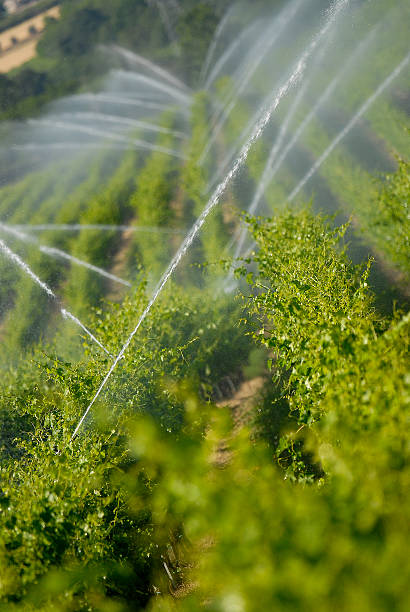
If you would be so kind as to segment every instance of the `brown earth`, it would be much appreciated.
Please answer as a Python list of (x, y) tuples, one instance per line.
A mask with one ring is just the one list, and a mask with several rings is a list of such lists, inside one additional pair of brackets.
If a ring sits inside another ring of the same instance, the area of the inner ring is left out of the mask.
[(60, 7), (56, 6), (20, 24), (0, 33), (0, 73), (5, 73), (19, 66), (33, 58), (36, 54), (37, 43), (45, 26), (45, 17), (51, 17), (58, 18), (60, 14)]

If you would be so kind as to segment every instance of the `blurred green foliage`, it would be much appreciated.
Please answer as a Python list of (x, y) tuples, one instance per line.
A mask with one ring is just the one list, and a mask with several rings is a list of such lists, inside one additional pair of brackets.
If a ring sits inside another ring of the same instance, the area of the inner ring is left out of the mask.
[[(36, 351), (32, 361), (22, 362), (17, 369), (3, 374), (0, 411), (2, 456), (1, 467), (1, 592), (0, 599), (7, 608), (27, 594), (23, 607), (30, 601), (35, 582), (52, 568), (65, 567), (70, 574), (81, 566), (87, 568), (86, 583), (94, 572), (103, 591), (124, 601), (132, 597), (131, 609), (136, 609), (151, 593), (150, 576), (167, 542), (157, 551), (148, 504), (134, 519), (128, 508), (129, 496), (117, 478), (135, 462), (130, 455), (126, 438), (127, 422), (138, 414), (149, 413), (168, 435), (180, 435), (183, 422), (183, 402), (172, 387), (179, 381), (190, 379), (202, 398), (210, 398), (216, 381), (238, 368), (249, 351), (250, 341), (239, 328), (232, 329), (230, 321), (238, 318), (238, 307), (221, 300), (215, 302), (210, 318), (209, 303), (204, 302), (202, 293), (191, 294), (189, 300), (174, 287), (164, 302), (156, 307), (135, 345), (115, 377), (86, 436), (69, 443), (72, 430), (93, 390), (98, 386), (107, 363), (92, 347), (88, 348), (89, 357), (77, 363), (65, 362), (55, 354)], [(146, 304), (145, 285), (141, 284), (121, 305), (114, 305), (105, 313), (97, 312), (93, 327), (108, 349), (115, 353)], [(77, 578), (74, 585), (67, 589), (76, 595), (72, 610), (83, 604)], [(140, 471), (141, 499), (148, 497), (152, 486)], [(123, 586), (116, 584), (117, 576), (122, 577)]]
[(372, 215), (369, 220), (369, 228), (373, 243), (403, 274), (407, 282), (410, 281), (410, 218), (409, 205), (410, 181), (410, 163), (404, 159), (399, 159), (397, 171), (386, 176), (381, 188), (379, 196), (376, 200)]
[(161, 64), (182, 75), (186, 82), (195, 83), (217, 24), (228, 2), (212, 2), (185, 0), (179, 2), (180, 10), (173, 14), (174, 27), (180, 41), (180, 46), (176, 46), (160, 17), (158, 5), (154, 2), (141, 2), (133, 0), (116, 0), (108, 2), (104, 0), (62, 0), (60, 20), (49, 19), (46, 29), (38, 45), (38, 57), (8, 75), (0, 75), (0, 118), (16, 118), (34, 114), (45, 103), (57, 97), (74, 91), (105, 73), (107, 66), (97, 48), (98, 44), (116, 43), (155, 59), (160, 59)]
[(185, 11), (182, 16), (178, 21), (176, 28), (183, 66), (183, 70), (187, 77), (189, 83), (193, 83), (197, 80), (212, 38), (219, 21), (219, 14), (215, 11), (215, 7), (212, 3), (196, 2), (193, 7)]
[[(147, 158), (135, 179), (135, 187), (129, 202), (129, 206), (139, 226), (143, 227), (176, 229), (176, 195), (178, 175), (178, 164), (176, 158), (161, 152), (153, 152)], [(133, 238), (133, 244), (128, 257), (130, 266), (135, 264), (135, 260), (142, 264), (155, 282), (165, 267), (171, 255), (171, 245), (168, 241), (164, 241), (164, 234), (152, 232), (140, 235), (136, 234)], [(180, 146), (179, 142), (175, 145), (175, 140), (171, 134), (164, 133), (157, 138), (156, 144), (161, 147), (169, 149)], [(175, 128), (176, 117), (172, 113), (165, 113), (161, 120), (161, 127), (170, 130)]]
[[(4, 310), (1, 333), (8, 350), (0, 384), (0, 610), (58, 611), (205, 610), (220, 612), (275, 610), (408, 611), (410, 567), (406, 544), (409, 528), (409, 448), (406, 436), (409, 413), (409, 315), (396, 311), (391, 318), (378, 314), (369, 284), (369, 265), (353, 266), (343, 243), (347, 226), (335, 229), (305, 209), (247, 221), (258, 248), (236, 272), (246, 280), (240, 301), (216, 291), (194, 273), (179, 272), (145, 321), (78, 436), (74, 441), (71, 434), (110, 366), (106, 356), (85, 341), (82, 359), (71, 358), (65, 329), (58, 330), (53, 344), (45, 342), (56, 332), (56, 313), (29, 280), (12, 276), (9, 265), (2, 263), (1, 306)], [(12, 221), (106, 223), (132, 223), (175, 230), (193, 221), (204, 207), (212, 159), (197, 167), (209, 133), (210, 99), (202, 92), (195, 97), (191, 117), (191, 139), (180, 147), (188, 158), (181, 169), (173, 158), (157, 151), (144, 160), (133, 150), (121, 159), (105, 151), (89, 166), (84, 158), (51, 189), (48, 173), (27, 178), (1, 191), (1, 213)], [(183, 53), (181, 57), (160, 22), (153, 3), (118, 0), (111, 2), (64, 2), (62, 22), (50, 22), (39, 52), (57, 58), (47, 72), (25, 69), (0, 81), (0, 105), (4, 113), (26, 114), (49, 96), (76, 88), (98, 72), (94, 44), (114, 41), (162, 58), (168, 67), (183, 70), (193, 84), (224, 3), (184, 2), (176, 27)], [(42, 278), (60, 290), (112, 354), (117, 354), (148, 302), (147, 284), (135, 280), (140, 264), (150, 281), (161, 272), (181, 240), (164, 240), (164, 234), (125, 234), (82, 232), (71, 235), (49, 234), (58, 246), (96, 265), (118, 264), (135, 289), (119, 303), (108, 303), (104, 295), (119, 301), (119, 293), (82, 268), (63, 269), (36, 254), (30, 261)], [(378, 197), (371, 176), (339, 150), (322, 170), (331, 189), (343, 183), (344, 193), (355, 199), (357, 216), (371, 244), (408, 276), (408, 220), (409, 164), (400, 159), (398, 171), (385, 178)], [(269, 375), (261, 393), (252, 397), (247, 429), (236, 411), (213, 404), (226, 377), (249, 378), (265, 373), (261, 360), (268, 360)], [(209, 220), (187, 260), (220, 260), (228, 229), (237, 224), (221, 205)], [(242, 103), (236, 107), (219, 142), (216, 158), (237, 138), (251, 110)], [(260, 140), (247, 160), (247, 180), (259, 180), (267, 146)], [(319, 155), (333, 137), (314, 123), (302, 143)], [(30, 357), (10, 366), (12, 347), (30, 349)], [(278, 183), (267, 193), (276, 208), (286, 190)], [(241, 182), (233, 188), (236, 203), (247, 204)], [(162, 117), (161, 127), (181, 129), (174, 116)], [(162, 133), (155, 143), (170, 148), (174, 141)], [(26, 86), (24, 101), (18, 99), (19, 78)], [(229, 88), (228, 78), (218, 86)]]
[[(196, 94), (191, 113), (191, 135), (187, 161), (181, 173), (181, 181), (183, 186), (184, 206), (184, 217), (191, 225), (201, 213), (212, 193), (208, 188), (209, 172), (206, 164), (199, 163), (209, 135), (209, 124), (212, 107), (209, 95), (204, 92)], [(224, 202), (208, 217), (206, 226), (189, 254), (191, 262), (204, 260), (210, 263), (218, 262), (226, 240), (226, 232), (229, 226), (224, 217)]]
[[(407, 610), (410, 567), (407, 551), (410, 479), (406, 433), (410, 398), (408, 370), (409, 316), (398, 314), (390, 321), (376, 314), (367, 282), (367, 268), (354, 268), (339, 245), (345, 229), (333, 230), (308, 212), (286, 213), (274, 219), (249, 219), (258, 246), (253, 273), (242, 267), (238, 273), (247, 275), (250, 290), (243, 294), (245, 318), (232, 304), (232, 299), (205, 300), (203, 290), (186, 295), (172, 287), (155, 306), (111, 382), (92, 419), (74, 441), (69, 441), (73, 428), (107, 367), (106, 360), (88, 346), (88, 357), (77, 363), (66, 363), (50, 350), (2, 377), (1, 420), (7, 435), (2, 437), (1, 531), (0, 566), (3, 610), (137, 610), (147, 606), (152, 610), (330, 610)], [(238, 428), (228, 410), (211, 404), (212, 385), (250, 360), (251, 339), (268, 349), (271, 379), (259, 404), (253, 429)], [(96, 312), (93, 326), (110, 351), (116, 352), (146, 304), (144, 283), (120, 305)], [(246, 318), (247, 325), (238, 327), (234, 322)]]

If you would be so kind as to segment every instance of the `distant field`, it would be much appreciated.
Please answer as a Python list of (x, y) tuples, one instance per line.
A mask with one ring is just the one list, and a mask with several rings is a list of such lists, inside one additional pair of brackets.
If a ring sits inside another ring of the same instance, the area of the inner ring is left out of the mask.
[(52, 17), (58, 18), (60, 14), (60, 7), (56, 6), (18, 25), (0, 33), (0, 73), (6, 73), (11, 70), (30, 60), (35, 56), (37, 43), (41, 34), (44, 29), (45, 17)]

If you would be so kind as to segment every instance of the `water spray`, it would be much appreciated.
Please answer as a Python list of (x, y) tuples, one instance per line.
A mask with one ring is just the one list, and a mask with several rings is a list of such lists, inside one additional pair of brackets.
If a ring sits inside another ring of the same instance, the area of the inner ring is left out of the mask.
[(26, 123), (33, 125), (48, 125), (51, 127), (62, 130), (75, 131), (89, 135), (105, 138), (111, 140), (125, 142), (138, 148), (145, 149), (152, 151), (164, 153), (164, 154), (180, 158), (185, 160), (187, 157), (178, 151), (150, 143), (140, 139), (127, 138), (115, 133), (69, 122), (44, 119), (29, 119)]
[(276, 96), (256, 125), (250, 138), (244, 145), (233, 166), (224, 179), (219, 185), (189, 232), (161, 278), (149, 302), (138, 320), (136, 325), (110, 367), (108, 371), (77, 425), (71, 437), (70, 442), (76, 437), (83, 423), (91, 409), (105, 387), (113, 372), (123, 357), (135, 335), (164, 289), (168, 281), (183, 258), (211, 212), (219, 202), (227, 187), (236, 176), (246, 161), (253, 144), (258, 140), (282, 99), (296, 84), (301, 78), (305, 71), (307, 62), (321, 40), (333, 24), (338, 15), (347, 5), (350, 0), (338, 0), (332, 6), (325, 24), (320, 31), (313, 39), (308, 47), (301, 57), (287, 82), (281, 87)]
[(204, 87), (205, 89), (209, 89), (210, 85), (214, 82), (217, 76), (220, 72), (222, 68), (234, 53), (240, 46), (245, 38), (250, 35), (251, 32), (259, 25), (260, 21), (252, 24), (242, 31), (240, 35), (233, 41), (215, 64), (212, 70), (206, 80)]
[(72, 98), (69, 100), (76, 102), (80, 102), (83, 100), (98, 103), (106, 103), (119, 105), (136, 106), (144, 108), (146, 110), (154, 110), (163, 111), (169, 109), (170, 105), (153, 102), (137, 98), (131, 98), (120, 96), (112, 96), (104, 94), (81, 94)]
[[(340, 133), (336, 137), (326, 149), (311, 168), (293, 190), (286, 199), (290, 202), (296, 198), (295, 197), (329, 156), (335, 148), (351, 130), (369, 108), (402, 71), (410, 61), (410, 52), (380, 85), (360, 108)], [(255, 240), (243, 256), (243, 260), (248, 257), (256, 245)]]
[(56, 302), (63, 318), (71, 320), (87, 334), (91, 340), (97, 344), (108, 356), (113, 357), (100, 341), (93, 335), (91, 331), (86, 328), (82, 322), (69, 311), (62, 306), (59, 299), (46, 283), (42, 281), (20, 257), (15, 253), (0, 239), (0, 250), (8, 259), (14, 263), (40, 287), (52, 299)]
[(168, 82), (184, 91), (190, 90), (189, 87), (173, 75), (153, 62), (142, 56), (117, 45), (112, 45), (108, 48), (113, 50), (130, 62), (141, 65), (147, 68), (152, 72)]
[(284, 30), (302, 5), (302, 0), (295, 0), (290, 9), (287, 6), (280, 15), (278, 19), (274, 21), (273, 28), (269, 27), (267, 32), (257, 46), (255, 59), (251, 66), (247, 68), (246, 73), (240, 80), (239, 86), (235, 92), (228, 106), (224, 108), (222, 115), (215, 126), (207, 143), (198, 161), (199, 165), (202, 165), (217, 137), (236, 104), (239, 97), (246, 87), (255, 72), (268, 52), (275, 44)]
[(94, 231), (109, 231), (130, 232), (153, 233), (160, 233), (176, 235), (186, 234), (184, 230), (168, 228), (169, 227), (153, 226), (113, 225), (107, 224), (39, 224), (35, 225), (17, 224), (12, 225), (7, 225), (7, 228), (11, 229), (29, 231), (63, 231), (74, 232), (87, 230)]
[[(62, 113), (62, 118), (66, 115), (75, 119), (95, 121), (106, 122), (149, 131), (171, 135), (177, 138), (186, 139), (187, 135), (182, 132), (167, 128), (148, 122), (131, 119), (109, 114), (94, 112), (73, 112), (68, 114)], [(54, 119), (51, 116), (50, 119)]]
[(290, 151), (303, 133), (318, 111), (326, 102), (333, 93), (346, 74), (355, 64), (362, 53), (374, 37), (380, 26), (377, 26), (357, 47), (341, 70), (331, 82), (298, 127), (293, 136), (276, 161), (272, 166), (267, 180), (265, 188), (272, 180)]
[[(287, 133), (289, 126), (298, 107), (306, 91), (308, 84), (307, 80), (302, 87), (301, 86), (279, 130), (278, 135), (272, 147), (266, 164), (261, 178), (259, 182), (253, 199), (248, 209), (247, 213), (250, 215), (254, 214), (264, 193), (271, 167), (282, 145)], [(241, 251), (246, 238), (246, 229), (242, 228), (236, 249), (234, 259), (238, 257)]]
[(234, 3), (226, 12), (217, 27), (211, 43), (208, 50), (204, 63), (201, 70), (199, 80), (202, 84), (207, 74), (214, 54), (218, 43), (224, 29), (230, 18), (232, 14), (237, 7)]
[(13, 227), (8, 226), (0, 222), (0, 230), (1, 230), (14, 236), (23, 242), (35, 245), (39, 251), (54, 258), (61, 259), (61, 258), (76, 264), (107, 278), (110, 280), (126, 286), (131, 287), (131, 283), (99, 267), (82, 260), (60, 249), (40, 244), (36, 238), (28, 235)]
[(144, 83), (167, 94), (175, 99), (179, 100), (180, 103), (187, 105), (191, 104), (191, 95), (183, 92), (178, 88), (164, 83), (142, 74), (138, 74), (133, 72), (121, 70), (116, 70), (114, 73), (126, 79), (140, 83)]
[(341, 141), (351, 130), (359, 120), (376, 100), (409, 63), (410, 59), (410, 52), (380, 85), (360, 108), (340, 133), (336, 137), (326, 149), (311, 168), (301, 180), (287, 198), (289, 202), (293, 201), (297, 195), (336, 147)]

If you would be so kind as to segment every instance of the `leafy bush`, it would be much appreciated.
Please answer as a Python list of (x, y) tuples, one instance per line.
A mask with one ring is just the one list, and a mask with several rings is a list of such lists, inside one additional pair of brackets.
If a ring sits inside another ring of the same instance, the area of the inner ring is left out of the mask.
[(63, 58), (75, 56), (81, 56), (87, 53), (95, 44), (98, 39), (99, 30), (107, 19), (105, 15), (97, 9), (89, 8), (81, 8), (74, 12), (65, 11), (64, 18), (61, 24), (53, 23), (54, 28), (58, 30), (58, 37), (53, 37), (49, 35), (40, 43), (40, 52), (45, 55), (53, 53), (59, 55)]
[[(163, 479), (154, 500), (157, 520), (179, 517), (193, 546), (196, 561), (187, 581), (193, 591), (177, 602), (176, 609), (243, 610), (351, 610), (405, 610), (408, 602), (406, 585), (410, 572), (404, 536), (408, 531), (408, 447), (405, 433), (409, 407), (408, 355), (410, 316), (381, 322), (372, 308), (365, 272), (353, 268), (344, 254), (335, 250), (342, 231), (327, 231), (321, 220), (306, 214), (286, 214), (274, 220), (251, 220), (253, 233), (261, 249), (254, 258), (259, 270), (247, 278), (255, 292), (247, 299), (251, 311), (260, 321), (254, 337), (272, 352), (273, 387), (282, 394), (269, 407), (266, 401), (263, 424), (277, 425), (277, 440), (271, 440), (279, 472), (271, 463), (272, 448), (250, 443), (244, 430), (235, 437), (221, 414), (209, 416), (211, 427), (200, 451), (190, 450), (190, 471), (180, 465), (185, 440), (170, 447), (151, 430), (138, 427), (130, 444), (137, 456), (149, 461), (150, 471)], [(210, 467), (215, 460), (215, 447), (228, 438), (232, 455), (223, 470)], [(157, 598), (152, 609), (167, 610), (171, 603)]]
[[(171, 228), (175, 225), (175, 210), (171, 203), (176, 194), (178, 167), (174, 158), (161, 152), (154, 152), (149, 157), (135, 179), (135, 188), (129, 201), (129, 206), (135, 218), (136, 225), (162, 228), (166, 227)], [(171, 244), (164, 241), (164, 235), (155, 231), (144, 234), (136, 234), (133, 238), (133, 249), (129, 256), (130, 264), (135, 259), (144, 265), (145, 269), (156, 278), (163, 270), (171, 255)], [(158, 146), (172, 149), (176, 145), (172, 135), (164, 134), (157, 139)], [(162, 118), (161, 125), (165, 128), (172, 129), (176, 118), (171, 114), (167, 114)]]
[[(371, 342), (384, 328), (385, 324), (372, 308), (372, 298), (367, 285), (368, 268), (353, 267), (344, 252), (338, 253), (336, 248), (347, 227), (331, 230), (324, 225), (320, 217), (312, 217), (309, 212), (304, 211), (298, 214), (286, 213), (262, 223), (255, 219), (250, 221), (253, 234), (260, 248), (255, 257), (258, 267), (257, 281), (251, 273), (247, 278), (257, 291), (251, 301), (250, 312), (257, 316), (260, 327), (255, 336), (272, 353), (270, 362), (275, 374), (275, 385), (278, 395), (270, 409), (275, 415), (276, 401), (280, 407), (286, 401), (290, 415), (302, 430), (319, 419), (327, 410), (328, 394), (333, 387), (339, 388), (347, 374), (354, 371), (363, 352), (368, 352)], [(294, 445), (292, 438), (287, 442), (274, 431), (278, 460), (289, 464), (289, 470), (299, 476), (304, 475), (305, 464), (300, 461), (300, 444)]]
[(410, 278), (410, 218), (408, 198), (410, 191), (410, 163), (403, 159), (399, 159), (398, 170), (394, 173), (387, 175), (371, 215), (369, 224), (373, 242), (403, 273), (408, 281)]
[[(108, 365), (90, 346), (88, 359), (73, 364), (62, 361), (59, 357), (36, 353), (32, 364), (23, 362), (19, 368), (3, 377), (0, 410), (2, 424), (9, 430), (2, 440), (1, 493), (0, 501), (3, 511), (0, 517), (2, 540), (0, 551), (1, 601), (7, 607), (27, 596), (22, 606), (27, 606), (35, 595), (34, 584), (51, 569), (65, 568), (72, 579), (56, 607), (91, 605), (86, 591), (92, 584), (115, 599), (131, 601), (129, 609), (138, 609), (149, 597), (151, 589), (151, 573), (167, 544), (163, 540), (160, 551), (155, 544), (149, 504), (151, 484), (141, 468), (139, 498), (144, 507), (136, 513), (128, 510), (129, 496), (119, 477), (136, 463), (128, 451), (126, 439), (126, 423), (137, 414), (149, 413), (167, 434), (180, 435), (183, 419), (183, 402), (168, 381), (176, 382), (189, 378), (204, 398), (213, 392), (208, 380), (215, 381), (237, 368), (242, 357), (246, 359), (249, 342), (240, 329), (233, 331), (223, 303), (216, 303), (211, 315), (199, 292), (190, 302), (174, 288), (168, 298), (155, 308), (141, 335), (109, 387), (91, 428), (87, 428), (87, 434), (70, 443), (69, 439), (84, 407), (101, 381), (101, 373)], [(131, 330), (146, 303), (144, 284), (121, 305), (115, 305), (104, 315), (100, 312), (94, 326), (103, 343), (113, 352), (118, 352), (120, 340)], [(77, 576), (80, 565), (87, 569), (86, 575)]]
[[(71, 364), (37, 354), (38, 372), (27, 363), (3, 378), (1, 417), (9, 429), (2, 460), (1, 569), (4, 607), (17, 610), (140, 609), (149, 601), (151, 610), (330, 610), (406, 610), (410, 569), (407, 552), (409, 471), (406, 426), (409, 405), (408, 354), (410, 319), (408, 315), (387, 322), (375, 314), (364, 270), (354, 268), (337, 246), (344, 230), (327, 230), (322, 221), (306, 213), (287, 213), (273, 220), (250, 220), (260, 250), (253, 258), (259, 268), (247, 276), (252, 292), (246, 299), (253, 338), (271, 351), (272, 389), (281, 395), (260, 407), (259, 430), (270, 444), (233, 423), (227, 410), (202, 403), (214, 381), (247, 361), (250, 347), (246, 331), (231, 325), (240, 314), (203, 299), (203, 292), (191, 293), (189, 301), (173, 287), (151, 313), (110, 384), (87, 431), (70, 444), (71, 431), (107, 367), (91, 346), (86, 361)], [(94, 328), (113, 354), (146, 304), (143, 285), (122, 305), (114, 305), (107, 313), (97, 312)], [(166, 595), (177, 590), (177, 599)]]

